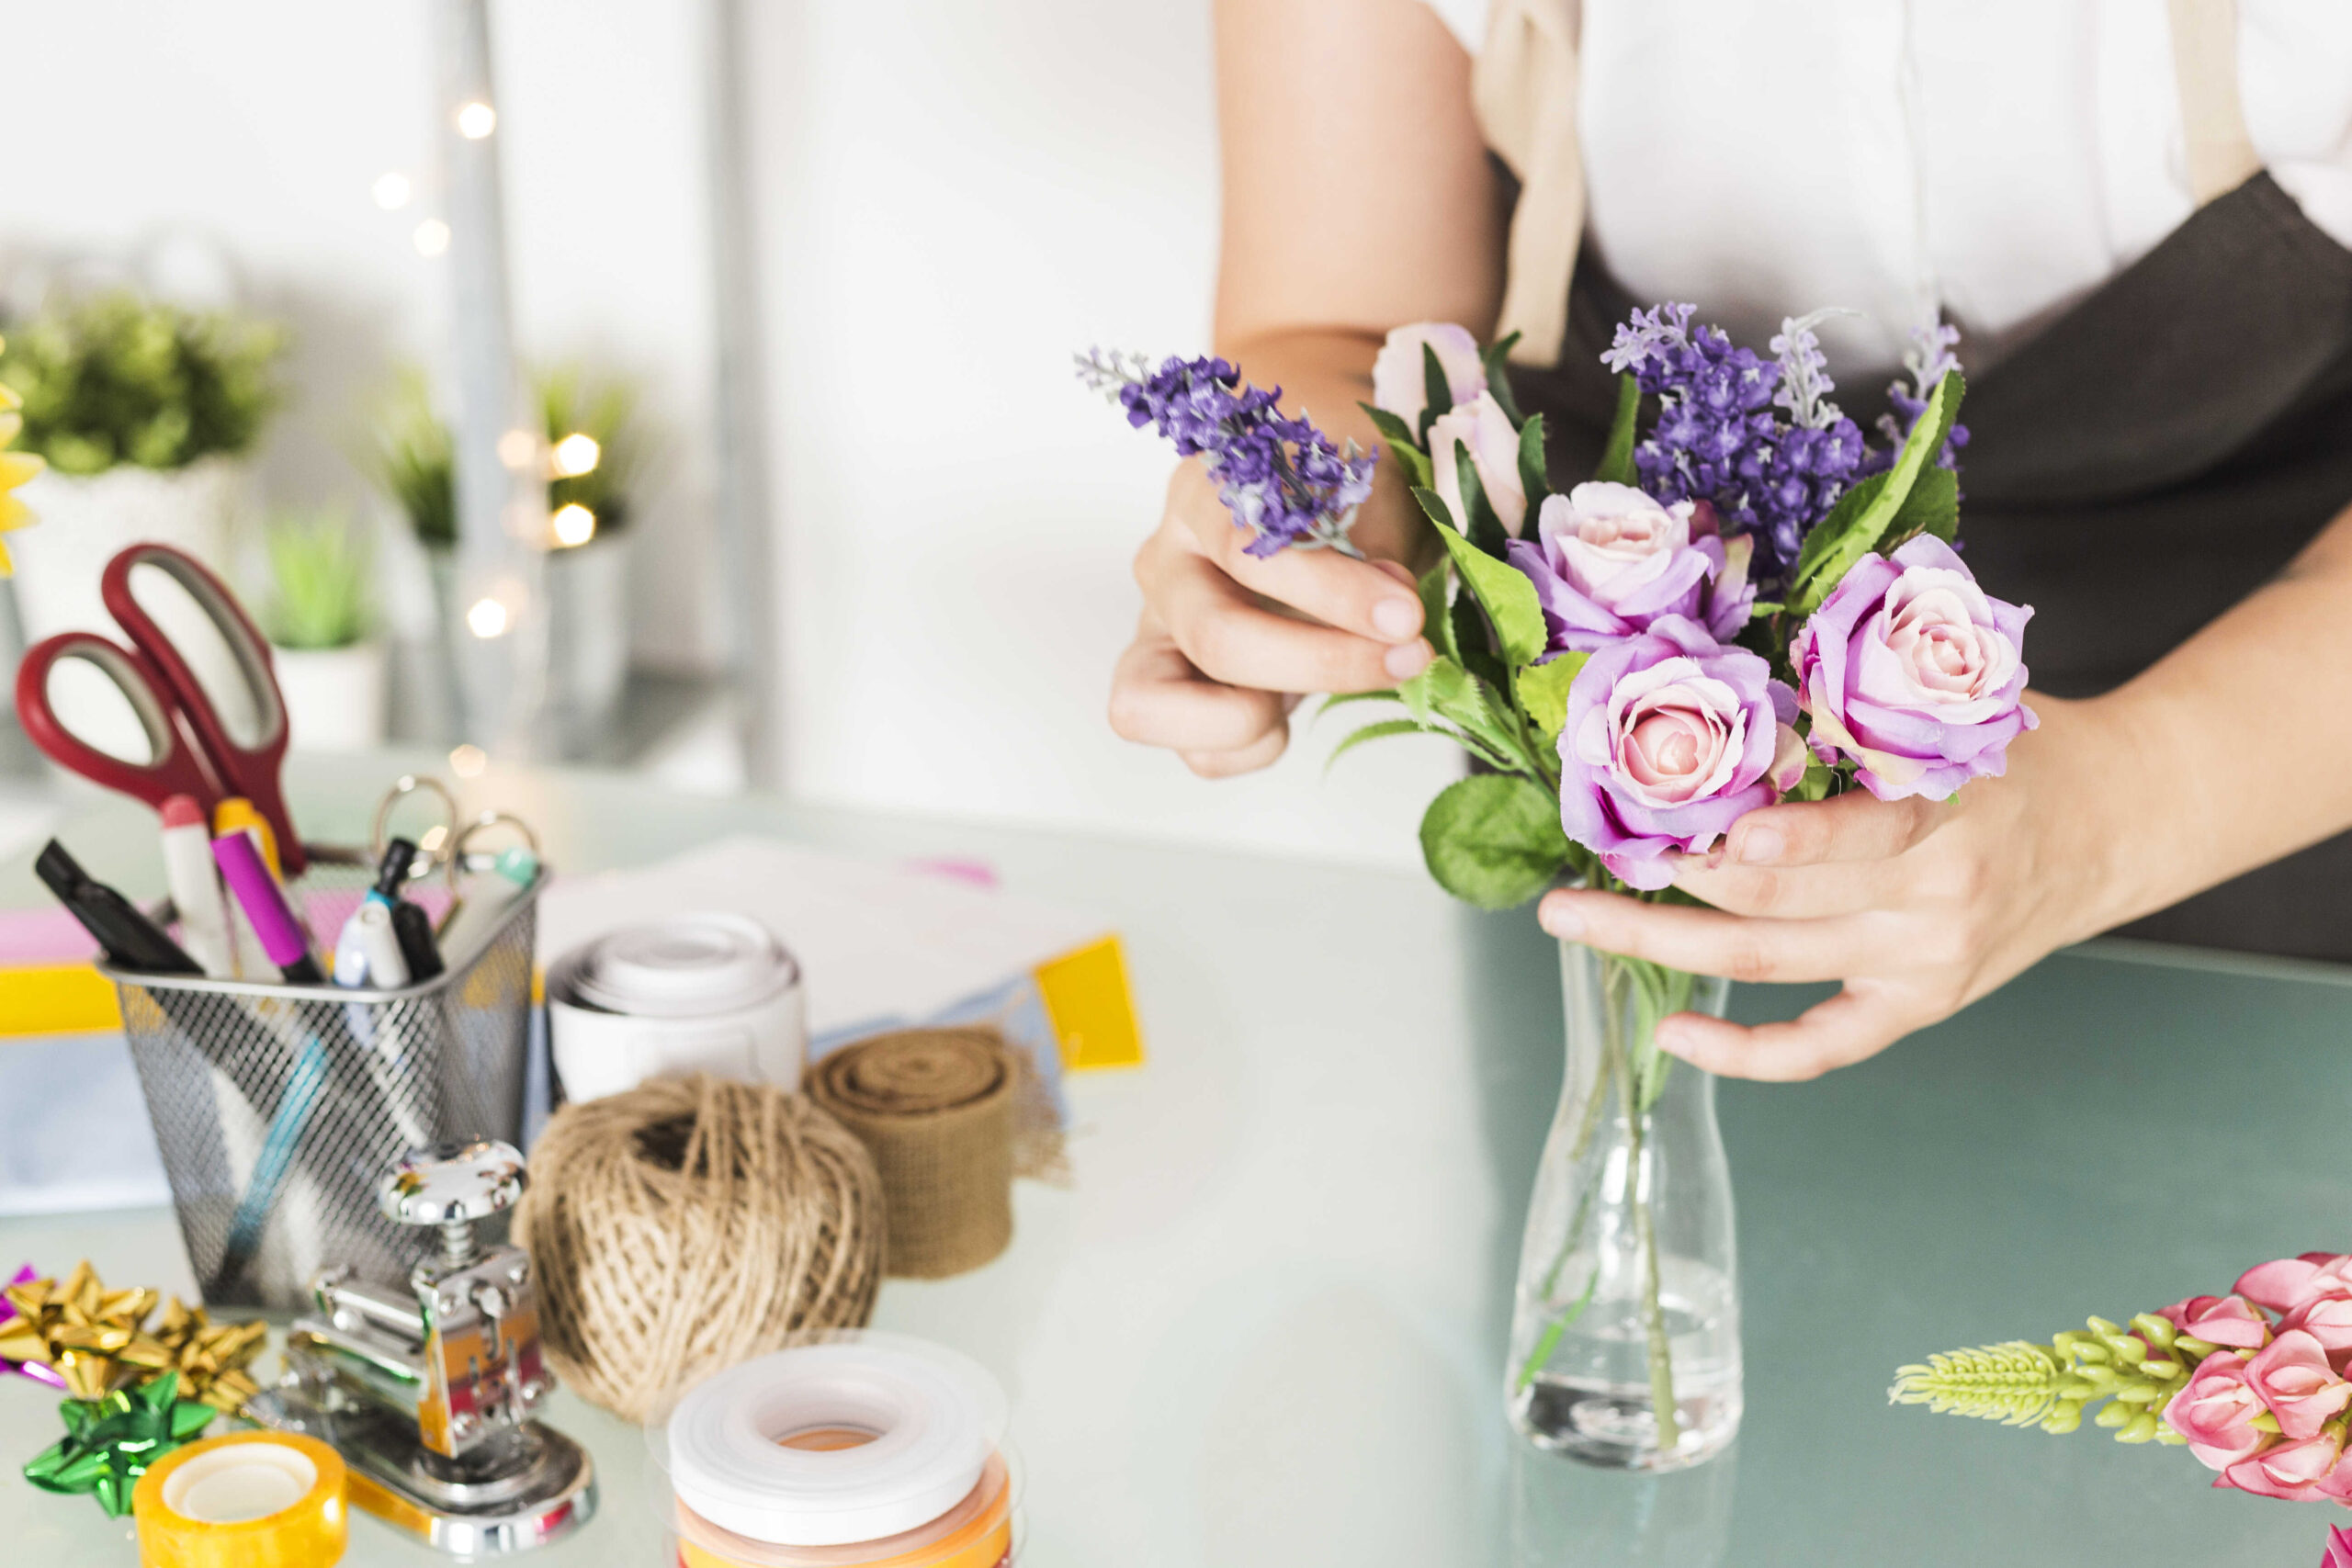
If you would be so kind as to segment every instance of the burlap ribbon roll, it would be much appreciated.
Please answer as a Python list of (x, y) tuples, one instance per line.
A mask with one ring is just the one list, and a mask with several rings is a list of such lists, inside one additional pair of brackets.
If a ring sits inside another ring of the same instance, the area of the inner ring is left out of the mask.
[(910, 1030), (884, 1034), (836, 1050), (812, 1066), (806, 1092), (863, 1141), (880, 1173), (888, 1208), (888, 1273), (898, 1277), (943, 1278), (979, 1267), (1001, 1254), (1012, 1237), (1011, 1191), (1021, 1075), (1019, 1061), (993, 1030), (959, 1028)]
[(636, 1422), (655, 1417), (665, 1400), (712, 1372), (780, 1348), (793, 1332), (864, 1325), (870, 1316), (883, 1263), (884, 1197), (873, 1162), (860, 1141), (801, 1095), (702, 1075), (660, 1080), (558, 1111), (531, 1153), (531, 1185), (516, 1212), (514, 1235), (533, 1257), (541, 1292), (543, 1343), (559, 1376), (583, 1397)]

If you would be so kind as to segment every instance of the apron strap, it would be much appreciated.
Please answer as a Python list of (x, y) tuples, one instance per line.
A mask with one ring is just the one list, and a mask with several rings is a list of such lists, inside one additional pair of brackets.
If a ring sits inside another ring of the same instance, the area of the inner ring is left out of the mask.
[(2261, 163), (2245, 123), (2238, 73), (2237, 0), (2169, 0), (2175, 79), (2182, 114), (2187, 170), (2193, 198), (2199, 209), (2237, 187), (2261, 169)]
[(1586, 191), (1577, 119), (1578, 85), (1577, 0), (1490, 0), (1487, 30), (1472, 73), (1473, 107), (1485, 141), (1519, 179), (1521, 190), (1509, 229), (1506, 284), (1496, 333), (1521, 333), (1510, 357), (1514, 364), (1547, 367), (1556, 364), (1566, 333), (1569, 290), (1584, 225)]

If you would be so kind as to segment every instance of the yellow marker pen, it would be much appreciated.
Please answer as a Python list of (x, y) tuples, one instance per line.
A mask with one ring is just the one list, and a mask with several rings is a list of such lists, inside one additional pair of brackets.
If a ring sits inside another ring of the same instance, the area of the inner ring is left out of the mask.
[(215, 838), (241, 830), (252, 830), (257, 838), (264, 861), (274, 879), (283, 885), (284, 875), (273, 833), (267, 822), (247, 798), (233, 795), (223, 798), (214, 808), (212, 832)]

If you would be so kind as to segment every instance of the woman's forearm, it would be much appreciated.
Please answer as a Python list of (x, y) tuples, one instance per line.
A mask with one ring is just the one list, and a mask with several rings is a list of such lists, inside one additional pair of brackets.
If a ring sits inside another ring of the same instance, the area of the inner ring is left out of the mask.
[(2111, 923), (2139, 917), (2352, 827), (2352, 509), (2330, 524), (2283, 572), (2122, 688), (2083, 706), (2114, 747), (2114, 761), (2096, 781), (2106, 809)]

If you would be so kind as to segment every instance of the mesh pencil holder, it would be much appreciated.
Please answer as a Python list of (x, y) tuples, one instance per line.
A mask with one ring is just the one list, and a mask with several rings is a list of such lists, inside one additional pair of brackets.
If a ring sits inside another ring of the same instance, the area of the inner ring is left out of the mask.
[[(502, 913), (485, 942), (434, 979), (396, 990), (375, 991), (133, 974), (99, 964), (117, 987), (127, 1036), (171, 1189), (189, 1261), (207, 1304), (289, 1312), (308, 1307), (311, 1277), (327, 1266), (350, 1265), (364, 1277), (403, 1280), (435, 1239), (424, 1230), (399, 1225), (379, 1213), (375, 1187), (399, 1156), (416, 1145), (488, 1137), (519, 1144), (532, 994), (537, 897), (545, 872)], [(299, 886), (321, 927), (345, 893), (353, 906), (374, 877), (365, 866), (314, 863)]]

